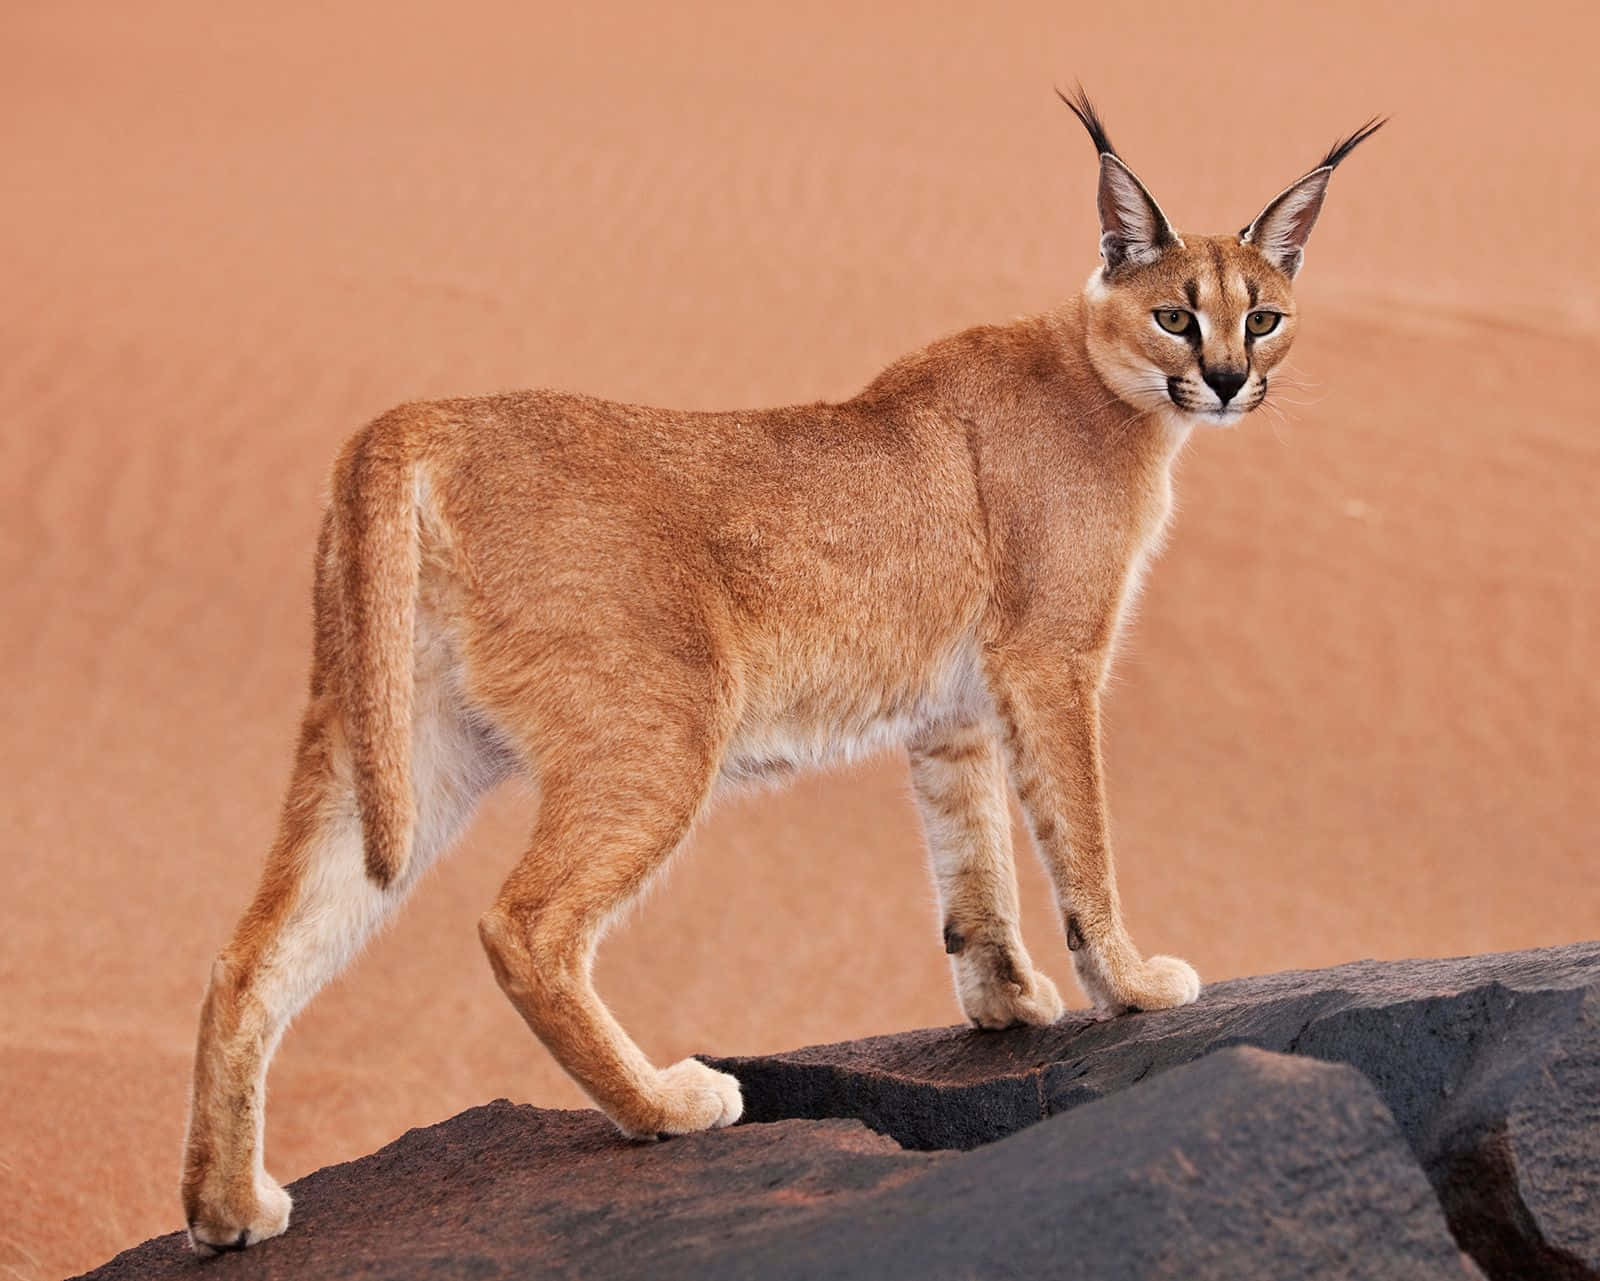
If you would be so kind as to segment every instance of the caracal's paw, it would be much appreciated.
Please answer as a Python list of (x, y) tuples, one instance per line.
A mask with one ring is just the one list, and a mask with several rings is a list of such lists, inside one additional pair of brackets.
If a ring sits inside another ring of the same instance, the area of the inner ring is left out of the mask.
[(1141, 960), (1134, 958), (1111, 974), (1083, 964), (1081, 951), (1079, 976), (1099, 1012), (1109, 1015), (1140, 1011), (1153, 1011), (1173, 1008), (1193, 1003), (1201, 993), (1201, 983), (1198, 974), (1187, 962), (1175, 957), (1160, 955)]
[(1020, 984), (996, 979), (966, 987), (960, 992), (964, 1013), (977, 1028), (997, 1030), (1020, 1025), (1042, 1027), (1055, 1023), (1064, 1013), (1064, 1004), (1053, 981), (1041, 972), (1029, 969)]
[(259, 1173), (255, 1181), (253, 1201), (247, 1204), (234, 1204), (239, 1198), (224, 1196), (211, 1203), (202, 1191), (198, 1205), (189, 1208), (189, 1238), (194, 1249), (204, 1255), (240, 1250), (283, 1233), (288, 1226), (292, 1204), (289, 1194), (269, 1176)]
[(639, 1138), (680, 1135), (731, 1125), (742, 1115), (742, 1097), (738, 1080), (693, 1058), (683, 1060), (659, 1072), (643, 1117), (633, 1124), (621, 1124), (624, 1132)]
[(1157, 1010), (1173, 1008), (1193, 1003), (1199, 998), (1202, 984), (1196, 970), (1186, 962), (1176, 957), (1160, 955), (1145, 960), (1139, 980), (1134, 1002), (1143, 1010)]

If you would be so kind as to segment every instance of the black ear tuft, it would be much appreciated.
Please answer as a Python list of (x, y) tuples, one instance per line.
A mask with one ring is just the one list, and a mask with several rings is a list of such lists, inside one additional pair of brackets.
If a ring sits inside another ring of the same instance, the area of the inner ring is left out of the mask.
[(1387, 123), (1387, 117), (1374, 117), (1350, 135), (1336, 142), (1316, 166), (1274, 198), (1252, 223), (1240, 232), (1241, 243), (1254, 244), (1266, 258), (1292, 279), (1303, 262), (1304, 246), (1319, 215), (1332, 172), (1355, 148)]
[(1336, 142), (1315, 168), (1335, 168), (1360, 144), (1375, 133), (1387, 123), (1388, 117), (1374, 117), (1349, 136)]
[(1098, 114), (1080, 83), (1071, 97), (1057, 88), (1056, 93), (1089, 133), (1100, 157), (1100, 177), (1097, 199), (1102, 235), (1100, 248), (1108, 275), (1126, 264), (1145, 265), (1156, 260), (1167, 248), (1181, 243), (1154, 198), (1117, 153)]
[(1099, 154), (1117, 156), (1116, 151), (1096, 110), (1080, 82), (1073, 96), (1069, 96), (1056, 87), (1056, 93), (1080, 121), (1088, 132)]

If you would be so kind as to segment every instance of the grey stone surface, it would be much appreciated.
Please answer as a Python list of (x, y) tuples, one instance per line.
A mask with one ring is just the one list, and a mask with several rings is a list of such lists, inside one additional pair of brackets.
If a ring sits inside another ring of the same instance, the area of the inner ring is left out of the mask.
[(1292, 972), (1215, 984), (1191, 1008), (1099, 1021), (1073, 1014), (1052, 1028), (980, 1034), (965, 1028), (927, 1030), (753, 1059), (710, 1060), (741, 1077), (750, 1118), (853, 1116), (915, 1148), (972, 1147), (1095, 1099), (1102, 1099), (1222, 1047), (1248, 1045), (1355, 1066), (1373, 1083), (1435, 1188), (1458, 1239), (1494, 1277), (1600, 1278), (1600, 1073), (1600, 942), (1558, 948), (1448, 960), (1356, 963), (1320, 971)]
[(482, 1277), (707, 1278), (1033, 1278), (1340, 1279), (1456, 1279), (1476, 1274), (1453, 1243), (1427, 1181), (1372, 1087), (1352, 1069), (1236, 1047), (968, 1154), (908, 1152), (852, 1121), (786, 1121), (648, 1145), (625, 1145), (592, 1114), (550, 1113), (498, 1103), (409, 1134), (370, 1158), (318, 1172), (293, 1186), (298, 1209), (289, 1234), (239, 1253), (200, 1261), (176, 1233), (119, 1256), (93, 1277), (412, 1278)]
[(1428, 1183), (1370, 1084), (1351, 1068), (1234, 1047), (966, 1154), (844, 1212), (787, 1227), (709, 1270), (707, 1275), (754, 1279), (948, 1277), (1083, 1278), (1116, 1281), (1161, 1277), (1200, 1281), (1399, 1278), (1462, 1278), (1480, 1275), (1453, 1242)]
[(124, 1253), (91, 1275), (99, 1278), (196, 1277), (1093, 1277), (1598, 1278), (1600, 1238), (1600, 943), (1455, 961), (1375, 962), (1216, 984), (1193, 1008), (1098, 1022), (1076, 1015), (1049, 1029), (992, 1033), (942, 1028), (720, 1064), (743, 1079), (749, 1124), (643, 1146), (624, 1142), (598, 1114), (550, 1112), (498, 1102), (404, 1136), (371, 1156), (300, 1179), (290, 1233), (242, 1252), (202, 1261), (176, 1232)]

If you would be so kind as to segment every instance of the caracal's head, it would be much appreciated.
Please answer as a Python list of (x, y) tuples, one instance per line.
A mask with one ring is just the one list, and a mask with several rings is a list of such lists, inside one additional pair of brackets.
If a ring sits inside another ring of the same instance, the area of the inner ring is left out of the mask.
[(1085, 287), (1088, 354), (1099, 376), (1120, 399), (1139, 410), (1176, 413), (1184, 422), (1226, 426), (1263, 404), (1272, 374), (1289, 352), (1296, 326), (1293, 284), (1335, 166), (1385, 122), (1376, 118), (1333, 146), (1318, 165), (1271, 200), (1249, 225), (1235, 235), (1205, 236), (1177, 233), (1145, 186), (1117, 154), (1093, 106), (1080, 88), (1075, 97), (1061, 96), (1088, 131), (1101, 157), (1098, 197), (1103, 263)]

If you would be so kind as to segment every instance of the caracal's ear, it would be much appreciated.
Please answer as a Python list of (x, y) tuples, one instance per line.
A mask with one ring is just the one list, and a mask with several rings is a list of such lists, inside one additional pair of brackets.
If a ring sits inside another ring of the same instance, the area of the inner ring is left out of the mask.
[(1125, 264), (1144, 265), (1155, 261), (1168, 248), (1182, 244), (1154, 198), (1128, 166), (1119, 158), (1093, 105), (1080, 85), (1071, 98), (1058, 88), (1056, 92), (1087, 130), (1100, 156), (1098, 203), (1101, 232), (1100, 248), (1107, 273), (1114, 273)]
[(1325, 193), (1333, 171), (1352, 150), (1386, 123), (1386, 118), (1373, 118), (1351, 135), (1335, 143), (1318, 166), (1277, 195), (1247, 228), (1240, 233), (1240, 242), (1254, 245), (1272, 264), (1292, 279), (1303, 264), (1305, 244), (1321, 210)]

